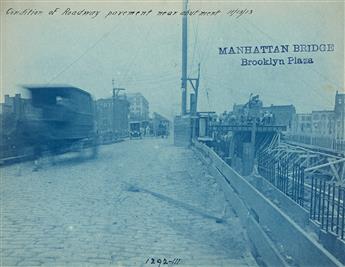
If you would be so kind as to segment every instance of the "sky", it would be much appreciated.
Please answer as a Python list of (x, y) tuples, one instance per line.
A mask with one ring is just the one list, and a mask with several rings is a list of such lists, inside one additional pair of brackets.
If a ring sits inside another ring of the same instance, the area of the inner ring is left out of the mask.
[[(182, 16), (143, 16), (139, 17), (121, 16), (105, 16), (109, 11), (124, 10), (163, 11), (182, 11), (182, 1), (19, 1), (4, 1), (1, 7), (1, 101), (4, 94), (24, 93), (21, 84), (63, 83), (81, 88), (91, 93), (96, 98), (111, 97), (113, 78), (117, 87), (126, 88), (127, 93), (140, 92), (149, 100), (151, 112), (157, 112), (169, 117), (179, 113), (181, 108), (181, 32)], [(188, 17), (188, 77), (196, 78), (198, 62), (201, 67), (198, 107), (199, 111), (212, 111), (221, 112), (232, 109), (234, 103), (244, 103), (248, 100), (250, 93), (259, 94), (265, 105), (294, 104), (299, 113), (325, 109), (333, 109), (335, 91), (344, 92), (344, 2), (285, 1), (189, 1), (189, 10), (221, 11), (221, 15), (204, 17), (196, 15)], [(335, 44), (335, 52), (240, 55), (219, 55), (219, 47), (294, 44)], [(241, 66), (241, 58), (258, 59), (273, 57), (286, 59), (289, 56), (313, 58), (314, 64), (270, 66)], [(84, 16), (60, 15), (67, 8), (74, 10), (99, 10), (100, 14), (96, 17)], [(38, 16), (5, 14), (9, 9), (21, 11), (27, 9), (43, 10), (43, 14)], [(234, 9), (254, 10), (252, 14), (239, 17), (230, 16), (225, 13)], [(49, 10), (60, 9), (53, 15), (48, 15)]]

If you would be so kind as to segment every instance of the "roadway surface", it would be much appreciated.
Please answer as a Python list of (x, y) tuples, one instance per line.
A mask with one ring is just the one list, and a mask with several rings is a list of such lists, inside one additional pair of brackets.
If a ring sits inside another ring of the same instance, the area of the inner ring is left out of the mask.
[[(58, 156), (54, 165), (46, 158), (41, 161), (42, 168), (35, 172), (32, 161), (1, 168), (1, 266), (93, 266), (97, 265), (112, 266), (159, 266), (156, 260), (161, 259), (161, 266), (257, 266), (250, 250), (245, 231), (229, 205), (225, 203), (224, 195), (215, 181), (191, 150), (174, 147), (168, 139), (144, 139), (127, 141), (100, 147), (99, 156), (95, 159), (82, 160), (72, 153)], [(153, 265), (151, 257), (156, 261)]]

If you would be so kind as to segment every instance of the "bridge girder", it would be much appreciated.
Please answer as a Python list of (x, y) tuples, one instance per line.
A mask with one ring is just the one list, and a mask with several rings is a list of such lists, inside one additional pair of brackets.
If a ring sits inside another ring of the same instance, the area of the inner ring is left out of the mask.
[(274, 156), (277, 161), (288, 162), (304, 167), (304, 170), (306, 177), (310, 177), (315, 176), (323, 177), (325, 180), (341, 184), (345, 184), (345, 158), (344, 156), (325, 153), (324, 152), (316, 151), (303, 147), (282, 142), (277, 142), (274, 144), (269, 146), (265, 149), (263, 151), (267, 152)]

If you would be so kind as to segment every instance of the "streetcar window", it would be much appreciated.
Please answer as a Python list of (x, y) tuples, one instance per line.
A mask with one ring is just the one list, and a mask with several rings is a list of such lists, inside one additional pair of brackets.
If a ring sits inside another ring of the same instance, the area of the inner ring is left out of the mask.
[(56, 104), (61, 104), (63, 102), (63, 98), (60, 96), (56, 96)]

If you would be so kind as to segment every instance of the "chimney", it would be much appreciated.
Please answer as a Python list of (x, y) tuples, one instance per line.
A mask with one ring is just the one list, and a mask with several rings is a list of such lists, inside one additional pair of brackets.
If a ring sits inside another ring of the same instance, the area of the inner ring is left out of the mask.
[(5, 96), (5, 104), (10, 104), (10, 97), (7, 93)]

